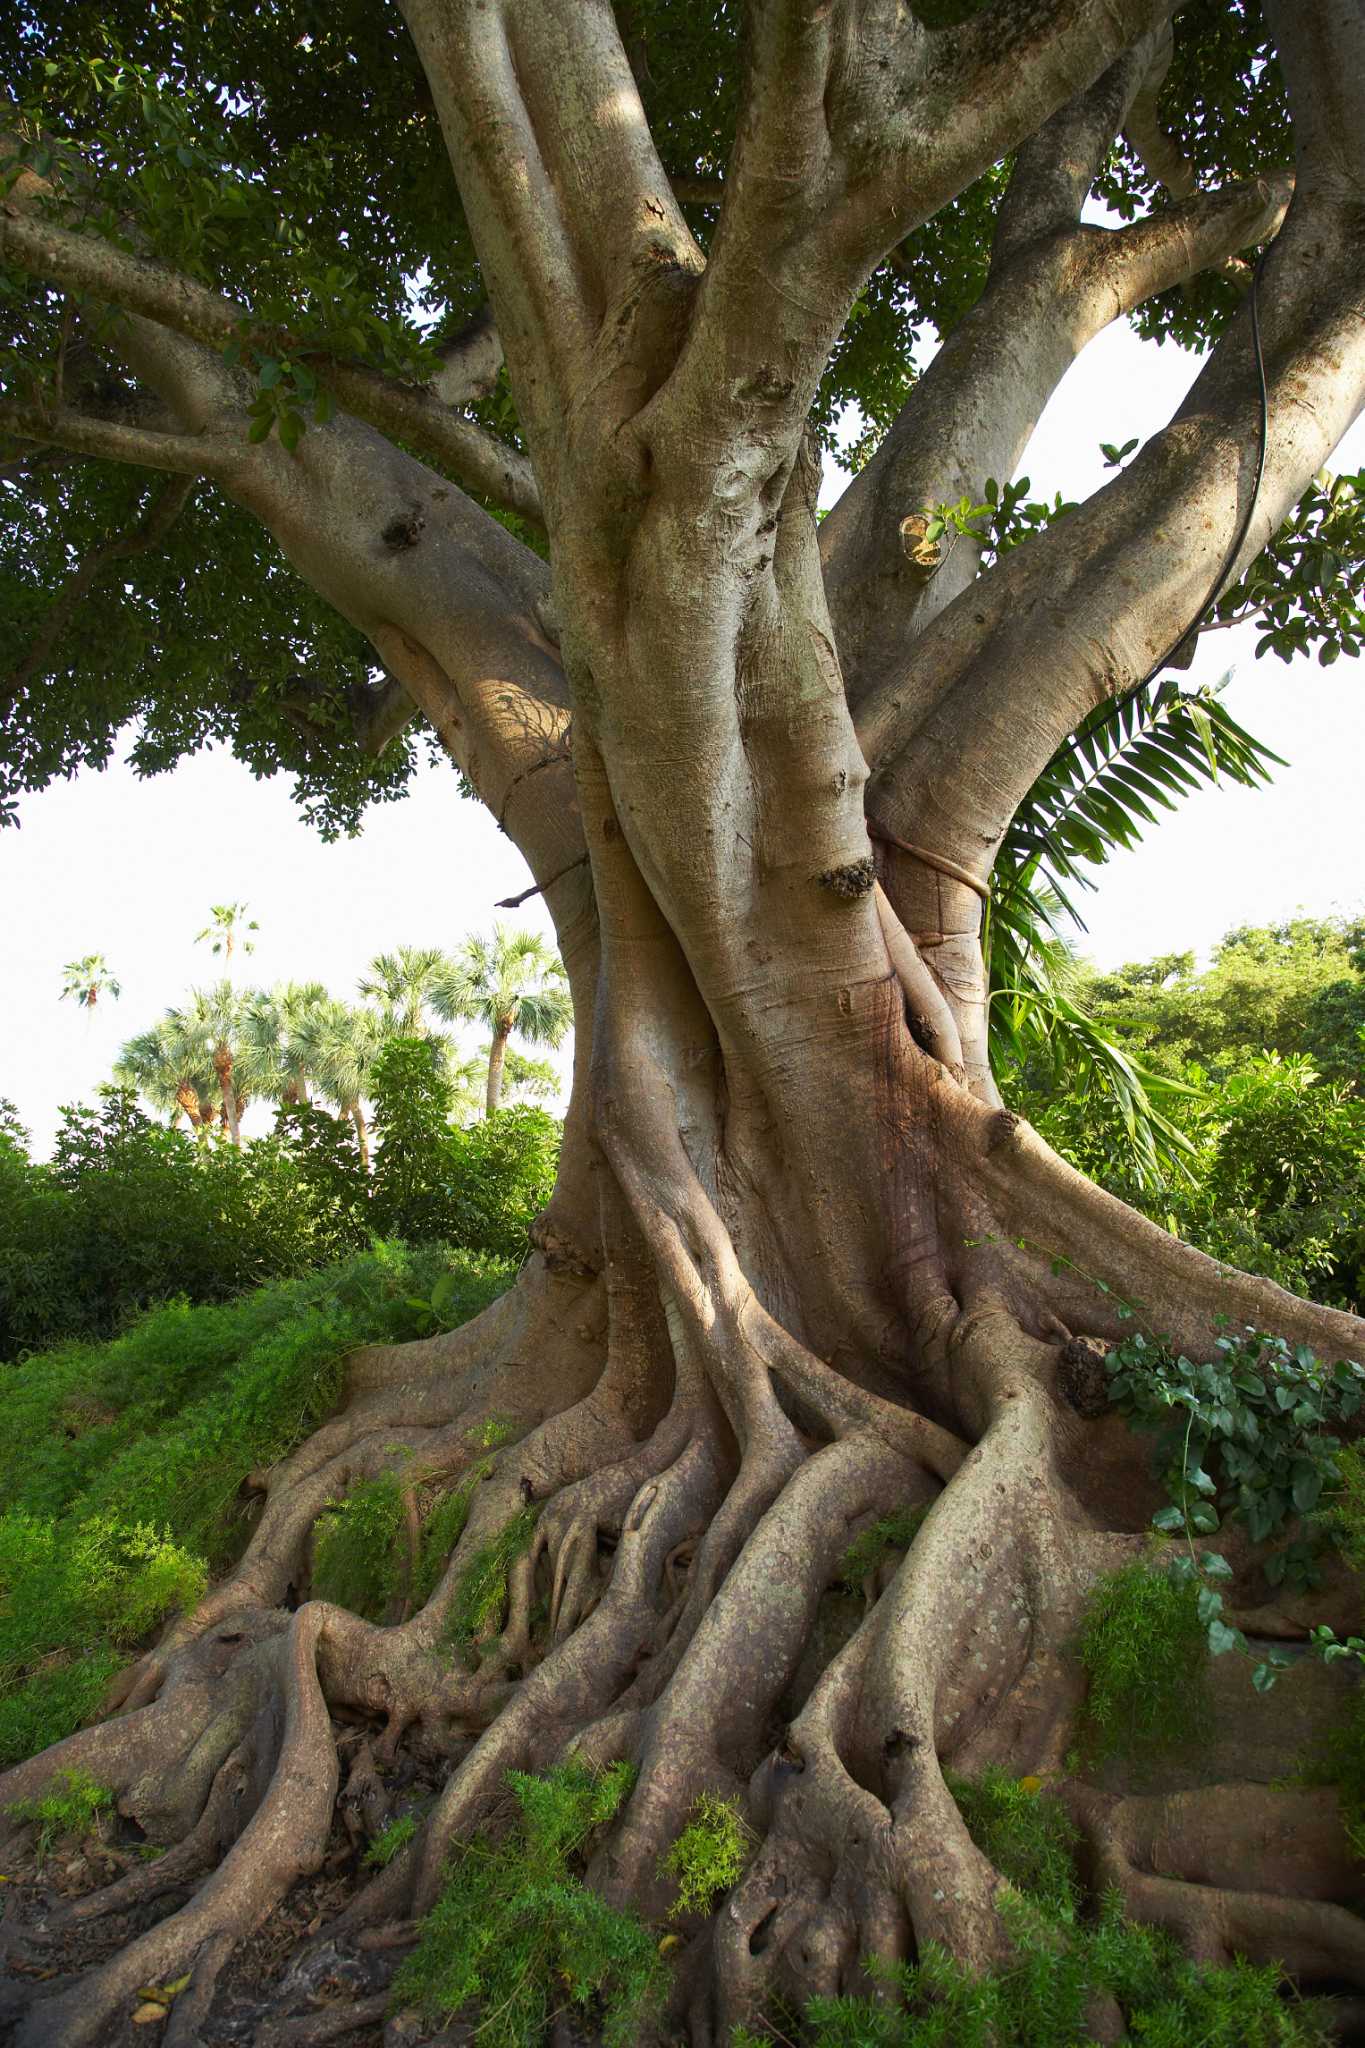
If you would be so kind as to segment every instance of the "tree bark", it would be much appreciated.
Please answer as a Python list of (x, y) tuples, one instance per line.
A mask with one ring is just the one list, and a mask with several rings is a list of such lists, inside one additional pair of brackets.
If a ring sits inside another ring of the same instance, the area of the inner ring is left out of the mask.
[[(319, 1940), (405, 1923), (432, 1903), (452, 1847), (498, 1815), (508, 1770), (628, 1757), (639, 1775), (589, 1874), (607, 1897), (661, 1917), (670, 1901), (659, 1867), (703, 1792), (742, 1799), (758, 1843), (742, 1883), (688, 1938), (672, 2018), (699, 2048), (780, 2000), (867, 1986), (861, 1967), (939, 1941), (974, 1968), (1008, 1953), (998, 1873), (966, 1833), (945, 1770), (1064, 1776), (1082, 1684), (1069, 1650), (1096, 1576), (1141, 1554), (1154, 1496), (1147, 1445), (1120, 1428), (1078, 1366), (1125, 1332), (1124, 1303), (1195, 1360), (1212, 1355), (1221, 1318), (1280, 1334), (1329, 1361), (1363, 1355), (1361, 1323), (1210, 1262), (1082, 1180), (998, 1102), (985, 1058), (981, 907), (998, 838), (1037, 769), (1086, 711), (1126, 688), (1189, 626), (1245, 515), (1259, 404), (1245, 317), (1233, 322), (1178, 416), (1126, 472), (1065, 523), (929, 600), (907, 573), (897, 529), (929, 497), (1006, 473), (1065, 363), (1104, 321), (1285, 219), (1262, 277), (1271, 444), (1242, 561), (1287, 509), (1365, 396), (1359, 227), (1365, 30), (1347, 0), (1274, 10), (1299, 142), (1295, 185), (1202, 195), (1113, 235), (1079, 223), (1089, 177), (1149, 79), (1169, 7), (1132, 0), (1014, 0), (932, 35), (908, 9), (777, 0), (754, 10), (745, 114), (708, 262), (678, 212), (606, 0), (544, 0), (536, 9), (410, 0), (405, 9), (456, 169), (517, 397), (555, 573), (384, 433), (384, 393), (285, 450), (241, 442), (242, 392), (214, 353), (227, 301), (26, 228), (22, 180), (5, 229), (11, 256), (126, 301), (119, 344), (179, 424), (120, 444), (128, 460), (190, 461), (265, 523), (297, 569), (359, 626), (527, 858), (555, 922), (575, 1004), (575, 1065), (558, 1184), (514, 1289), (458, 1333), (353, 1357), (341, 1412), (253, 1485), (264, 1503), (240, 1562), (124, 1676), (114, 1716), (0, 1782), (0, 1805), (79, 1765), (115, 1791), (120, 1809), (209, 1878), (179, 1907), (32, 2003), (19, 2043), (100, 2041), (135, 1987), (189, 1971), (199, 2017), (233, 1948), (326, 1852), (339, 1781), (333, 1717), (364, 1726), (373, 1765), (410, 1746), (448, 1767), (421, 1834)], [(985, 166), (1019, 151), (988, 290), (821, 537), (807, 415), (824, 358), (870, 265)], [(1361, 1925), (1284, 1860), (1273, 1907), (1238, 1884), (1272, 1797), (1264, 1787), (1216, 1800), (1216, 1882), (1204, 1808), (1121, 1802), (1079, 1780), (1067, 1796), (1128, 1903), (1211, 1955), (1228, 1928), (1255, 1955), (1292, 1939), (1318, 1977), (1365, 1987)], [(440, 1582), (420, 1610), (385, 1630), (308, 1595), (313, 1525), (347, 1489), (388, 1472), (433, 1505), (476, 1468), (498, 1439)], [(465, 1573), (528, 1503), (536, 1526), (468, 1671), (437, 1654)], [(835, 1645), (827, 1630), (848, 1544), (894, 1509), (928, 1513)], [(1249, 1547), (1228, 1602), (1302, 1639), (1305, 1611), (1265, 1594)], [(115, 1920), (138, 1889), (128, 1877), (84, 1917)], [(495, 1110), (507, 1031), (493, 1034), (485, 1106)], [(420, 537), (399, 551), (381, 541), (399, 514)], [(1340, 1848), (1340, 1816), (1313, 1808), (1313, 1826)], [(215, 1062), (235, 1143), (231, 1063)], [(59, 446), (95, 434), (57, 420)]]
[(495, 1114), (500, 1106), (506, 1050), (512, 1028), (511, 1021), (500, 1018), (495, 1027), (489, 1051), (486, 1081), (485, 1102), (485, 1116), (490, 1117)]

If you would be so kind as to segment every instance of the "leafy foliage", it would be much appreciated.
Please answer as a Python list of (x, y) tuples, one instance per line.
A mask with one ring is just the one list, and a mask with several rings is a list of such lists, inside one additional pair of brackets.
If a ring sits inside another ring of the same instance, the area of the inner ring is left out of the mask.
[(1215, 691), (1183, 693), (1170, 682), (1099, 707), (1055, 754), (1017, 810), (996, 857), (982, 941), (990, 974), (992, 1062), (998, 1072), (1033, 1061), (1077, 1095), (1106, 1097), (1119, 1117), (1133, 1171), (1140, 1182), (1152, 1186), (1191, 1146), (1171, 1114), (1171, 1099), (1187, 1091), (1187, 1084), (1140, 1059), (1078, 1001), (1067, 948), (1059, 933), (1064, 916), (1080, 921), (1074, 891), (1095, 886), (1088, 870), (1138, 842), (1146, 829), (1202, 784), (1226, 779), (1248, 785), (1267, 778), (1274, 757), (1232, 719)]
[(397, 1577), (394, 1548), (403, 1513), (402, 1493), (393, 1473), (385, 1473), (358, 1486), (320, 1518), (314, 1531), (313, 1593), (375, 1622), (382, 1621), (394, 1591)]
[[(17, 1118), (0, 1123), (0, 1360), (55, 1341), (111, 1335), (142, 1309), (174, 1295), (206, 1302), (346, 1256), (379, 1236), (455, 1243), (479, 1261), (519, 1260), (529, 1249), (529, 1226), (552, 1191), (561, 1127), (546, 1111), (518, 1105), (465, 1130), (448, 1123), (452, 1092), (423, 1042), (397, 1040), (377, 1063), (373, 1085), (380, 1142), (373, 1177), (366, 1174), (350, 1124), (308, 1104), (280, 1110), (273, 1135), (237, 1149), (214, 1137), (198, 1141), (149, 1121), (126, 1090), (105, 1091), (99, 1107), (64, 1110), (51, 1164), (31, 1162)], [(462, 1275), (472, 1268), (459, 1264), (437, 1279), (429, 1327), (449, 1327), (469, 1313)]]
[(1127, 2020), (1128, 2038), (1163, 2048), (1311, 2048), (1332, 2038), (1313, 2006), (1294, 2000), (1280, 1971), (1239, 1962), (1219, 1968), (1191, 1964), (1168, 1936), (1126, 1923), (1115, 1898), (1092, 1926), (1055, 1921), (1031, 1911), (1025, 1901), (1004, 1905), (1016, 1951), (1013, 1963), (986, 1977), (975, 1977), (935, 1944), (927, 1944), (916, 1964), (869, 1967), (902, 2004), (844, 1997), (812, 1999), (806, 2011), (806, 2037), (813, 2048), (1082, 2048), (1094, 2038), (1089, 2014), (1098, 1997), (1115, 1998)]
[[(1347, 1360), (1326, 1368), (1309, 1349), (1254, 1330), (1218, 1337), (1215, 1361), (1195, 1363), (1136, 1331), (1106, 1359), (1110, 1396), (1132, 1425), (1157, 1433), (1156, 1462), (1170, 1499), (1154, 1520), (1163, 1532), (1206, 1535), (1218, 1530), (1221, 1515), (1241, 1519), (1257, 1545), (1282, 1534), (1294, 1519), (1308, 1517), (1337, 1489), (1340, 1442), (1325, 1425), (1355, 1416), (1365, 1393), (1365, 1367)], [(1306, 1591), (1317, 1581), (1308, 1545), (1296, 1542), (1270, 1554), (1263, 1565), (1269, 1583)], [(1234, 1647), (1211, 1632), (1222, 1601), (1205, 1602), (1214, 1651)]]
[(598, 2009), (605, 2048), (631, 2048), (662, 1994), (663, 1970), (653, 1935), (633, 1916), (610, 1909), (576, 1875), (595, 1831), (612, 1818), (630, 1789), (634, 1771), (621, 1763), (600, 1774), (572, 1760), (539, 1778), (512, 1771), (507, 1780), (519, 1810), (514, 1826), (500, 1843), (477, 1839), (458, 1851), (443, 1892), (424, 1923), (418, 1945), (394, 1977), (394, 1995), (439, 2021), (478, 2005), (480, 2041), (490, 2048), (538, 2048), (562, 2003)]
[(661, 1870), (677, 1879), (678, 1896), (669, 1914), (710, 1913), (719, 1894), (732, 1888), (742, 1875), (755, 1840), (735, 1801), (704, 1792), (694, 1803), (688, 1823), (661, 1860)]
[(1200, 1726), (1204, 1697), (1205, 1628), (1198, 1611), (1198, 1596), (1193, 1584), (1181, 1584), (1143, 1560), (1137, 1560), (1097, 1580), (1079, 1635), (1077, 1650), (1089, 1682), (1081, 1729), (1082, 1751), (1098, 1759), (1119, 1756), (1141, 1767), (1190, 1743)]
[(491, 1301), (510, 1277), (504, 1268), (443, 1253), (381, 1246), (303, 1278), (278, 1281), (224, 1306), (162, 1306), (107, 1345), (65, 1345), (17, 1363), (6, 1372), (6, 1433), (0, 1449), (0, 1606), (0, 1766), (65, 1736), (93, 1711), (120, 1659), (170, 1612), (195, 1600), (206, 1576), (234, 1558), (248, 1534), (239, 1485), (246, 1472), (282, 1457), (330, 1412), (339, 1393), (346, 1354), (360, 1342), (399, 1342), (415, 1333), (409, 1298), (451, 1264), (463, 1266), (467, 1313)]
[(537, 1506), (530, 1502), (509, 1519), (491, 1540), (474, 1553), (461, 1574), (447, 1619), (446, 1630), (449, 1641), (471, 1647), (486, 1638), (500, 1622), (506, 1605), (508, 1573), (515, 1561), (529, 1550), (538, 1514)]
[(113, 1792), (79, 1770), (65, 1770), (56, 1774), (47, 1792), (37, 1797), (13, 1802), (5, 1810), (10, 1817), (37, 1826), (36, 1846), (39, 1862), (43, 1860), (58, 1840), (65, 1836), (83, 1838), (95, 1830), (104, 1814), (113, 1807)]
[(418, 1823), (415, 1814), (407, 1813), (392, 1819), (367, 1847), (364, 1858), (365, 1865), (374, 1868), (384, 1868), (398, 1856), (416, 1836)]
[(949, 1773), (947, 1784), (978, 1847), (1016, 1890), (1030, 1898), (1056, 1919), (1073, 1919), (1079, 1898), (1073, 1857), (1077, 1834), (1061, 1804), (1042, 1793), (1037, 1780), (1015, 1779), (996, 1767), (988, 1767), (976, 1782)]
[(424, 1517), (413, 1589), (414, 1599), (425, 1602), (435, 1589), (467, 1523), (473, 1495), (478, 1485), (489, 1477), (493, 1468), (490, 1459), (479, 1460), (456, 1486), (441, 1497)]

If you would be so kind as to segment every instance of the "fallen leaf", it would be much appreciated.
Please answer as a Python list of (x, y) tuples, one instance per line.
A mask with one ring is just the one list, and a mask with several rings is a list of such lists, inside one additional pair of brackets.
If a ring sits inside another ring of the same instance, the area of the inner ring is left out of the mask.
[(144, 2025), (164, 2020), (167, 2016), (167, 2008), (161, 2004), (150, 2001), (136, 2007), (131, 2016), (131, 2022), (136, 2025)]
[(658, 1953), (662, 1955), (667, 1954), (673, 1949), (681, 1945), (681, 1937), (676, 1934), (671, 1933), (665, 1935), (658, 1944)]
[(1042, 1788), (1042, 1779), (1033, 1775), (1027, 1775), (1018, 1780), (1020, 1789), (1029, 1794), (1037, 1794)]

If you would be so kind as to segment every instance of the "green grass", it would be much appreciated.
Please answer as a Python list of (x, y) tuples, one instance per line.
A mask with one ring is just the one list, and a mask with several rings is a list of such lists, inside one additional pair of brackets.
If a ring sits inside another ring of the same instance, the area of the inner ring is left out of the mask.
[(513, 1515), (487, 1544), (474, 1554), (460, 1576), (446, 1623), (446, 1635), (450, 1641), (472, 1648), (500, 1626), (506, 1603), (508, 1574), (513, 1563), (530, 1549), (538, 1513), (538, 1507), (530, 1503)]
[(858, 1535), (845, 1552), (839, 1568), (839, 1580), (849, 1591), (858, 1592), (867, 1576), (892, 1555), (909, 1549), (928, 1511), (927, 1505), (894, 1511), (876, 1521)]
[(113, 1792), (78, 1770), (65, 1770), (55, 1775), (47, 1792), (39, 1797), (13, 1802), (5, 1810), (11, 1818), (37, 1827), (36, 1846), (39, 1863), (44, 1860), (57, 1841), (65, 1837), (83, 1839), (98, 1828), (103, 1815), (113, 1808)]
[[(5, 1371), (5, 1428), (0, 1440), (0, 1769), (69, 1734), (93, 1713), (125, 1657), (240, 1553), (249, 1532), (239, 1493), (246, 1472), (284, 1456), (337, 1406), (348, 1353), (362, 1342), (401, 1342), (417, 1333), (411, 1300), (444, 1273), (455, 1275), (460, 1315), (473, 1315), (507, 1285), (508, 1268), (442, 1250), (382, 1246), (301, 1278), (279, 1281), (221, 1305), (170, 1304), (149, 1313), (110, 1343), (63, 1345), (12, 1364)], [(385, 1563), (360, 1556), (354, 1538), (378, 1504), (371, 1493), (358, 1509), (338, 1507), (322, 1540), (324, 1582), (375, 1602)]]
[(1198, 1583), (1177, 1584), (1161, 1569), (1139, 1560), (1103, 1576), (1096, 1584), (1079, 1635), (1078, 1652), (1090, 1683), (1078, 1733), (1082, 1757), (1095, 1762), (1118, 1757), (1142, 1768), (1190, 1744), (1207, 1720), (1206, 1630), (1198, 1615)]
[(414, 1600), (419, 1605), (424, 1604), (434, 1591), (467, 1523), (474, 1492), (491, 1474), (493, 1467), (491, 1459), (484, 1458), (470, 1469), (453, 1489), (438, 1500), (423, 1519), (419, 1552), (413, 1587)]
[(738, 1802), (703, 1793), (693, 1804), (690, 1821), (662, 1859), (661, 1870), (677, 1879), (679, 1895), (670, 1911), (671, 1917), (687, 1913), (709, 1913), (718, 1895), (732, 1888), (739, 1880), (754, 1846), (754, 1836), (739, 1811)]
[(633, 2048), (661, 1997), (665, 1976), (654, 1935), (635, 1916), (615, 1911), (585, 1887), (579, 1874), (595, 1832), (615, 1815), (633, 1783), (633, 1768), (620, 1763), (600, 1774), (573, 1760), (539, 1777), (510, 1772), (507, 1779), (518, 1809), (514, 1824), (499, 1843), (476, 1838), (457, 1853), (440, 1898), (423, 1924), (418, 1944), (394, 1977), (394, 2005), (413, 2005), (434, 2021), (446, 2020), (468, 2008), (477, 2009), (479, 2048), (541, 2048), (555, 2012), (568, 2004), (591, 2009), (606, 2048)]

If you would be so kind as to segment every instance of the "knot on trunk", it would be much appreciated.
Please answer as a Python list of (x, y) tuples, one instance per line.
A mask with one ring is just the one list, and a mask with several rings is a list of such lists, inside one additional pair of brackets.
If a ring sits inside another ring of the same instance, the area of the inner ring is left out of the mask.
[(1072, 1337), (1061, 1350), (1058, 1374), (1058, 1391), (1072, 1409), (1085, 1419), (1096, 1419), (1108, 1411), (1110, 1404), (1105, 1363), (1108, 1348), (1099, 1340), (1086, 1337)]
[(840, 898), (853, 900), (871, 891), (875, 881), (875, 869), (872, 857), (868, 855), (854, 861), (826, 870), (817, 877), (819, 884)]
[(381, 538), (385, 546), (396, 551), (400, 551), (415, 546), (419, 541), (426, 522), (424, 516), (414, 507), (393, 518), (382, 531)]
[(544, 1212), (529, 1225), (528, 1235), (531, 1243), (540, 1254), (551, 1272), (586, 1279), (596, 1277), (599, 1268), (579, 1245), (548, 1219), (548, 1212)]

